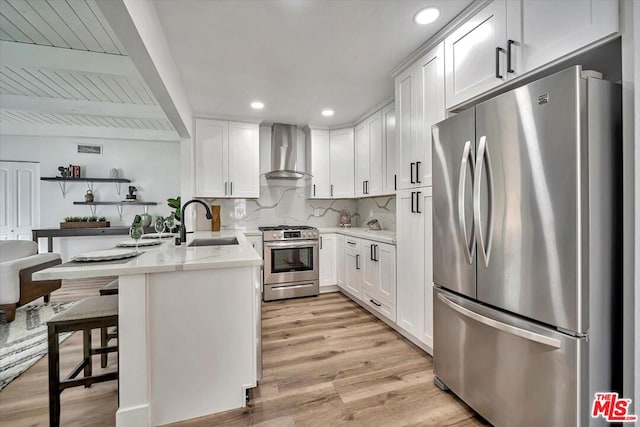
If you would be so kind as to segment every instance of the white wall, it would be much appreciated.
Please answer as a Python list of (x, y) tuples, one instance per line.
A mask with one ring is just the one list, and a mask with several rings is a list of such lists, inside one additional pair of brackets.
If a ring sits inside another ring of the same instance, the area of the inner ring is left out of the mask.
[[(166, 199), (180, 194), (180, 143), (74, 138), (17, 136), (0, 135), (0, 160), (16, 160), (40, 162), (41, 176), (59, 176), (58, 166), (72, 164), (81, 165), (83, 176), (108, 178), (111, 168), (118, 168), (122, 177), (133, 180), (131, 184), (138, 188), (138, 198), (142, 201), (151, 201), (158, 202), (158, 206), (149, 206), (149, 214), (167, 216), (171, 209), (166, 204)], [(83, 201), (88, 187), (84, 182), (67, 182), (67, 193), (64, 199), (57, 183), (41, 181), (40, 228), (57, 228), (65, 216), (90, 216), (89, 207), (72, 205), (74, 201)], [(85, 250), (109, 247), (126, 237), (110, 238), (93, 238), (54, 239), (56, 251), (61, 251), (66, 259), (79, 250)], [(143, 206), (124, 206), (123, 211), (123, 220), (120, 220), (116, 206), (97, 206), (96, 215), (106, 217), (114, 225), (127, 225), (131, 223), (134, 215), (143, 212)], [(94, 187), (95, 201), (113, 201), (124, 200), (128, 184), (122, 184), (122, 194), (118, 197), (114, 183), (95, 183)], [(103, 155), (81, 154), (77, 153), (78, 143), (102, 145)], [(67, 242), (73, 239), (77, 244)]]

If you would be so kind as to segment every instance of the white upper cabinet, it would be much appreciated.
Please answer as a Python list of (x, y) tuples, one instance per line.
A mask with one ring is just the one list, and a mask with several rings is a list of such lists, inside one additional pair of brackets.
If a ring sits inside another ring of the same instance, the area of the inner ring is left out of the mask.
[(383, 158), (383, 185), (382, 194), (394, 194), (396, 189), (396, 170), (397, 166), (396, 161), (396, 125), (395, 104), (392, 104), (382, 109), (381, 113), (383, 129)]
[(396, 131), (397, 141), (396, 145), (397, 163), (397, 189), (404, 189), (431, 186), (431, 126), (445, 118), (444, 91), (444, 63), (443, 44), (441, 43), (402, 74), (396, 78), (396, 118), (397, 127)]
[(226, 196), (225, 189), (228, 179), (228, 133), (229, 127), (227, 121), (209, 120), (201, 120), (199, 119), (195, 121), (195, 154), (194, 158), (195, 178), (195, 196), (202, 197), (222, 197)]
[(195, 174), (195, 197), (201, 197), (218, 198), (222, 197), (235, 198), (259, 198), (259, 128), (257, 124), (203, 119), (196, 119), (195, 126), (194, 160)]
[(383, 144), (383, 133), (382, 112), (378, 111), (355, 127), (355, 196), (374, 196), (383, 194), (384, 171), (383, 166), (385, 162), (385, 148)]
[(323, 130), (309, 129), (306, 135), (307, 150), (308, 156), (308, 167), (310, 167), (312, 177), (311, 181), (310, 198), (322, 198), (326, 199), (331, 197), (330, 190), (330, 153), (329, 130)]
[(235, 122), (229, 122), (229, 196), (236, 198), (258, 198), (260, 189), (259, 170), (259, 128), (258, 124)]
[(358, 197), (366, 195), (366, 184), (370, 177), (370, 160), (369, 137), (367, 122), (365, 120), (354, 128), (355, 143), (355, 196)]
[(307, 160), (307, 166), (311, 171), (312, 177), (309, 197), (322, 199), (345, 198), (354, 198), (354, 182), (355, 170), (354, 147), (354, 129), (350, 128), (334, 130), (321, 130), (306, 128)]
[(506, 80), (506, 69), (502, 50), (506, 47), (506, 0), (494, 0), (464, 23), (445, 39), (446, 71), (446, 107), (449, 108), (501, 84)]
[(618, 0), (493, 0), (448, 36), (445, 40), (446, 70), (446, 107), (451, 108), (521, 75), (540, 68), (614, 34), (619, 31)]
[(354, 132), (353, 128), (333, 130), (329, 131), (330, 150), (330, 198), (354, 198)]
[(382, 194), (383, 184), (383, 162), (384, 156), (383, 137), (382, 132), (383, 128), (382, 121), (382, 113), (379, 111), (365, 121), (368, 130), (369, 148), (369, 175), (366, 184), (367, 195), (378, 195)]
[(511, 53), (511, 57), (507, 56), (507, 61), (511, 61), (511, 69), (506, 72), (515, 76), (538, 68), (596, 41), (618, 32), (619, 26), (618, 2), (614, 0), (563, 0), (550, 2), (545, 0), (514, 0), (507, 2), (507, 54)]

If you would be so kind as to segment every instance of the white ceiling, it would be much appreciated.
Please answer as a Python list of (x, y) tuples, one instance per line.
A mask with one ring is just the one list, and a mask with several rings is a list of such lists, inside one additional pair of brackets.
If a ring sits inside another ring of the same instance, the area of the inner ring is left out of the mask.
[[(234, 116), (276, 122), (333, 126), (352, 122), (378, 104), (393, 97), (393, 82), (389, 75), (396, 66), (470, 4), (473, 0), (262, 0), (258, 1), (218, 0), (158, 0), (156, 7), (192, 107), (197, 116)], [(440, 18), (433, 24), (425, 26), (414, 25), (412, 18), (417, 11), (426, 6), (437, 6), (441, 12)], [(265, 103), (263, 111), (252, 110), (249, 105), (254, 99)], [(330, 107), (336, 112), (332, 118), (324, 118), (320, 111)]]
[(133, 64), (115, 33), (93, 0), (0, 0), (0, 134), (11, 134), (81, 136), (175, 141), (179, 138), (151, 91)]

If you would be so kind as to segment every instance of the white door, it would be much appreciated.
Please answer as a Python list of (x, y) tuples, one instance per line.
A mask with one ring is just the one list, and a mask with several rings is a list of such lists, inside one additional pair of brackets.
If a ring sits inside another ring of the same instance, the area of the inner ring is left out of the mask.
[(412, 67), (396, 78), (395, 89), (396, 131), (396, 150), (397, 158), (396, 163), (397, 185), (397, 189), (407, 189), (414, 186), (413, 181), (415, 162), (412, 157), (412, 145), (415, 140), (416, 96), (415, 67)]
[(356, 126), (354, 130), (355, 144), (355, 195), (357, 198), (366, 194), (366, 181), (368, 181), (370, 177), (370, 157), (369, 134), (366, 120)]
[(379, 271), (379, 265), (375, 259), (375, 242), (365, 240), (361, 240), (360, 252), (360, 256), (362, 276), (362, 292), (373, 296), (377, 296), (376, 291), (379, 285), (380, 276)]
[(376, 264), (378, 265), (379, 277), (377, 285), (376, 294), (381, 301), (392, 306), (396, 306), (396, 249), (393, 245), (381, 243), (375, 243), (375, 254)]
[(335, 247), (336, 275), (336, 281), (339, 288), (345, 289), (346, 287), (345, 255), (345, 243), (343, 235), (335, 235)]
[(424, 314), (421, 341), (425, 343), (428, 347), (433, 349), (433, 233), (432, 226), (433, 222), (432, 217), (432, 192), (430, 187), (422, 193), (420, 199), (420, 209), (422, 212), (424, 232), (423, 236), (424, 246), (424, 256), (423, 260), (424, 270)]
[(331, 190), (331, 197), (336, 198), (354, 198), (354, 135), (353, 128), (349, 128), (330, 131), (330, 139)]
[[(458, 28), (445, 39), (446, 107), (451, 108), (499, 85), (506, 81), (506, 0), (493, 0)], [(551, 8), (556, 2), (549, 2)]]
[(366, 185), (367, 195), (379, 195), (383, 193), (384, 172), (383, 167), (384, 152), (382, 128), (382, 116), (381, 112), (377, 112), (366, 120), (369, 145), (369, 168), (367, 181)]
[(0, 207), (0, 240), (32, 240), (32, 230), (40, 227), (40, 164), (33, 162), (8, 162), (2, 161), (0, 165), (0, 199), (2, 203)]
[(336, 268), (335, 234), (322, 234), (319, 239), (319, 287), (326, 286), (336, 285), (337, 281), (336, 276), (337, 271)]
[(258, 124), (238, 122), (229, 122), (229, 196), (236, 198), (258, 198), (260, 194), (259, 161), (259, 128)]
[(310, 152), (311, 173), (312, 177), (311, 184), (311, 198), (331, 198), (330, 189), (330, 152), (329, 131), (323, 130), (310, 130), (308, 137), (310, 147), (307, 148)]
[(362, 263), (359, 244), (358, 240), (346, 236), (345, 241), (345, 268), (346, 272), (345, 285), (345, 289), (352, 295), (357, 298), (361, 299), (361, 282), (362, 278), (361, 273)]
[(413, 159), (416, 163), (415, 168), (417, 187), (432, 186), (432, 150), (431, 129), (432, 125), (446, 118), (444, 88), (445, 84), (444, 75), (444, 44), (441, 43), (422, 58), (418, 64), (417, 95), (417, 126), (416, 131), (417, 137), (412, 146)]
[(416, 201), (418, 190), (403, 190), (397, 194), (397, 324), (416, 338), (421, 340), (424, 318), (424, 264), (425, 260), (424, 243), (421, 237), (424, 233), (424, 224), (423, 215), (419, 213)]
[(194, 162), (195, 174), (195, 197), (224, 197), (228, 195), (228, 145), (229, 127), (227, 121), (196, 119), (195, 124)]
[(382, 193), (385, 194), (394, 194), (396, 190), (396, 172), (397, 168), (396, 159), (396, 127), (395, 104), (392, 104), (384, 108), (381, 113), (382, 117), (383, 131), (383, 157), (384, 181)]
[(556, 0), (552, 2), (545, 0), (513, 0), (507, 2), (507, 32), (508, 40), (507, 49), (511, 54), (511, 71), (507, 70), (508, 77), (514, 77), (533, 70), (619, 31), (618, 14), (618, 2), (614, 0)]

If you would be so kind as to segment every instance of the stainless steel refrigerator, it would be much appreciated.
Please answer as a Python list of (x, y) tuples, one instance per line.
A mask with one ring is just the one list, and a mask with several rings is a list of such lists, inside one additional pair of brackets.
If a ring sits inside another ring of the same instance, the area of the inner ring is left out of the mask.
[(621, 95), (619, 86), (601, 79), (599, 75), (576, 66), (488, 100), (439, 123), (432, 127), (433, 163), (434, 368), (436, 385), (452, 391), (495, 426), (581, 426), (603, 422), (591, 419), (590, 411), (595, 392), (613, 390), (613, 308), (619, 265), (617, 217), (618, 211), (617, 181)]

